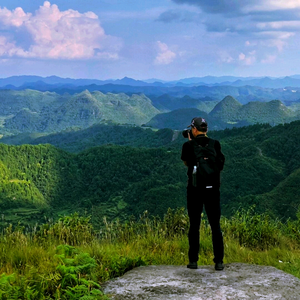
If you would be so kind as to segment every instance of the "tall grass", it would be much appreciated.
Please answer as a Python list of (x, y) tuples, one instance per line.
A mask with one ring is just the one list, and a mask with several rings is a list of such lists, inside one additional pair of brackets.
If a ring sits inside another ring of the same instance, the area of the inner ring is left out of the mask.
[[(188, 217), (184, 208), (175, 210), (169, 209), (163, 218), (152, 217), (146, 212), (137, 219), (131, 219), (125, 222), (114, 221), (109, 223), (105, 218), (101, 230), (95, 231), (88, 217), (82, 217), (77, 214), (63, 217), (55, 223), (50, 223), (38, 226), (29, 231), (21, 227), (7, 227), (0, 236), (0, 282), (0, 299), (24, 299), (28, 300), (47, 299), (80, 299), (84, 300), (103, 299), (108, 299), (101, 291), (101, 284), (105, 281), (123, 274), (134, 267), (153, 264), (184, 265), (188, 262), (187, 256), (188, 246), (187, 234), (189, 226)], [(240, 262), (274, 266), (300, 278), (300, 212), (297, 220), (289, 220), (285, 223), (270, 219), (266, 214), (258, 214), (252, 209), (238, 211), (231, 219), (221, 218), (221, 225), (224, 237), (225, 253), (225, 263)], [(200, 239), (201, 243), (199, 265), (213, 264), (213, 253), (210, 227), (204, 215), (201, 227)]]

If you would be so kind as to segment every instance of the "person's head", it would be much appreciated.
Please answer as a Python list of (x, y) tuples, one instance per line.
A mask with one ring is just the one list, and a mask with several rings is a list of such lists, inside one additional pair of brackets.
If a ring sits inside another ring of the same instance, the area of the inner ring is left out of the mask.
[(194, 137), (195, 137), (200, 134), (206, 134), (208, 130), (208, 126), (206, 120), (204, 118), (198, 117), (194, 117), (196, 118), (193, 118), (189, 127), (191, 127), (191, 130)]

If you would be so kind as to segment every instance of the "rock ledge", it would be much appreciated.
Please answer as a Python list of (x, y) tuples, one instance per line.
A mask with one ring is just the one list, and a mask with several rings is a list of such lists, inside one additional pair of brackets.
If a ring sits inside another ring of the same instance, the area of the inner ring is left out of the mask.
[(123, 276), (105, 283), (104, 288), (104, 292), (117, 300), (132, 299), (175, 299), (202, 300), (233, 299), (237, 300), (242, 299), (268, 299), (273, 300), (275, 299), (300, 300), (300, 280), (293, 276), (277, 269), (273, 267), (253, 265), (240, 263), (226, 264), (224, 271), (215, 271), (213, 266), (201, 266), (196, 270), (192, 270), (188, 269), (184, 266), (172, 266), (166, 265), (139, 267), (128, 272)]

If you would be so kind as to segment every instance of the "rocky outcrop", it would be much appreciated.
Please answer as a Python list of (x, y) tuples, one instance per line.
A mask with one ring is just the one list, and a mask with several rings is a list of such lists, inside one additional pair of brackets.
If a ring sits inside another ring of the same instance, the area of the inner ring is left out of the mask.
[(213, 266), (201, 266), (196, 270), (192, 270), (188, 269), (184, 266), (151, 266), (135, 268), (119, 278), (107, 282), (104, 287), (104, 292), (109, 295), (112, 299), (122, 300), (129, 299), (157, 299), (204, 300), (233, 299), (237, 300), (242, 299), (267, 299), (272, 300), (277, 299), (300, 300), (300, 280), (293, 276), (270, 266), (262, 266), (239, 263), (226, 264), (224, 271), (215, 271)]

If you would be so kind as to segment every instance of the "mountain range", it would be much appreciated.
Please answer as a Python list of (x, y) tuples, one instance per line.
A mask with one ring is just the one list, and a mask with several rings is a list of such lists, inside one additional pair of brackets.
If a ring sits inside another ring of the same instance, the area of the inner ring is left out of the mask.
[(98, 91), (93, 92), (85, 91), (78, 94), (70, 95), (61, 95), (53, 93), (28, 90), (22, 91), (5, 90), (0, 93), (0, 115), (2, 122), (2, 127), (0, 133), (5, 134), (9, 133), (34, 132), (58, 132), (70, 127), (77, 127), (86, 128), (97, 123), (112, 121), (118, 124), (132, 124), (141, 125), (148, 121), (160, 111), (153, 106), (150, 99), (143, 95), (133, 95), (129, 96), (123, 93), (115, 94), (108, 93), (104, 94)]
[(243, 104), (245, 104), (251, 101), (257, 101), (264, 102), (277, 99), (288, 105), (299, 101), (300, 97), (300, 89), (295, 87), (275, 88), (266, 88), (258, 86), (232, 86), (228, 85), (210, 86), (206, 85), (192, 86), (173, 86), (169, 87), (163, 86), (153, 86), (149, 85), (145, 86), (140, 86), (116, 84), (109, 83), (102, 85), (94, 84), (77, 86), (77, 85), (68, 84), (64, 85), (48, 84), (41, 82), (34, 83), (27, 83), (17, 88), (13, 86), (6, 86), (0, 89), (4, 90), (17, 90), (21, 91), (27, 89), (45, 92), (54, 92), (61, 95), (67, 94), (75, 94), (87, 90), (91, 92), (95, 91), (99, 91), (103, 93), (111, 93), (116, 94), (121, 93), (125, 93), (129, 95), (136, 94), (144, 94), (150, 99), (155, 100), (164, 94), (174, 98), (182, 98), (188, 96), (195, 99), (205, 99), (213, 101), (220, 101), (229, 94), (234, 97)]
[(187, 126), (192, 118), (199, 115), (207, 119), (211, 130), (219, 130), (227, 128), (238, 127), (258, 123), (268, 123), (272, 125), (289, 122), (300, 119), (299, 107), (296, 102), (288, 107), (278, 100), (266, 101), (252, 101), (245, 104), (240, 103), (237, 99), (231, 96), (226, 96), (220, 101), (215, 101), (208, 97), (200, 98), (193, 98), (189, 96), (176, 97), (165, 94), (151, 99), (143, 94), (105, 93), (98, 91), (91, 92), (87, 90), (74, 94), (59, 94), (52, 92), (43, 92), (32, 90), (1, 90), (0, 95), (0, 134), (4, 136), (23, 133), (53, 133), (76, 127), (84, 129), (96, 124), (129, 124), (133, 126), (144, 126), (158, 129), (167, 128), (181, 130)]
[(214, 76), (194, 77), (181, 79), (173, 81), (165, 81), (158, 79), (138, 80), (127, 77), (120, 79), (109, 79), (105, 80), (93, 79), (85, 79), (63, 78), (56, 76), (43, 77), (37, 76), (24, 75), (22, 76), (13, 76), (6, 78), (0, 78), (0, 88), (19, 88), (24, 89), (29, 84), (44, 85), (63, 86), (72, 85), (76, 86), (95, 85), (104, 85), (108, 84), (138, 86), (160, 86), (164, 87), (185, 86), (196, 86), (203, 85), (214, 86), (212, 85), (221, 86), (227, 85), (238, 86), (256, 86), (268, 88), (300, 87), (300, 75), (294, 75), (276, 78), (274, 77), (247, 77), (225, 76), (220, 76), (218, 77)]
[(77, 94), (87, 90), (91, 92), (95, 91), (99, 91), (103, 93), (111, 93), (116, 94), (121, 93), (125, 93), (129, 95), (136, 94), (143, 94), (153, 101), (159, 101), (159, 98), (167, 96), (180, 99), (185, 97), (189, 97), (193, 99), (202, 99), (206, 98), (207, 101), (220, 101), (229, 94), (234, 97), (243, 104), (253, 101), (265, 102), (277, 99), (288, 105), (299, 102), (300, 96), (300, 74), (281, 78), (259, 77), (255, 78), (251, 77), (235, 77), (229, 76), (215, 77), (211, 76), (188, 78), (170, 82), (163, 82), (155, 79), (143, 81), (125, 77), (121, 79), (113, 80), (80, 79), (62, 78), (55, 76), (46, 77), (32, 76), (16, 76), (0, 79), (0, 90), (18, 90), (20, 91), (28, 89), (45, 92), (54, 92), (61, 95), (67, 94)]
[(300, 119), (300, 112), (292, 110), (284, 105), (281, 101), (277, 100), (266, 102), (250, 102), (244, 105), (243, 105), (234, 98), (230, 96), (226, 96), (223, 100), (216, 104), (214, 108), (210, 112), (202, 111), (196, 108), (189, 108), (174, 110), (170, 112), (158, 114), (151, 119), (146, 125), (155, 128), (168, 128), (177, 129), (184, 128), (188, 125), (188, 121), (196, 116), (200, 116), (206, 119), (209, 125), (210, 130), (218, 130), (228, 128), (244, 126), (257, 123), (267, 123), (274, 125), (285, 123)]

